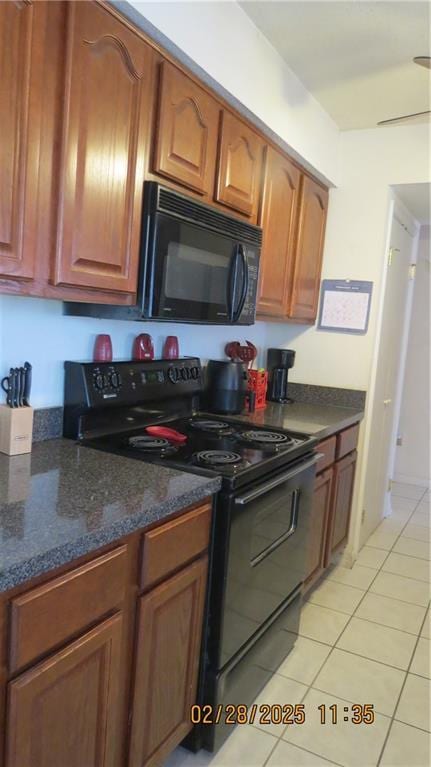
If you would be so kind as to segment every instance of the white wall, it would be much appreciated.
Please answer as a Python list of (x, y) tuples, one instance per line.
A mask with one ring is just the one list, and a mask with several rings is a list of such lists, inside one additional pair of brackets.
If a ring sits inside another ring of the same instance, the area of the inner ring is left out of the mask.
[(411, 321), (408, 345), (398, 434), (402, 436), (402, 446), (396, 447), (395, 472), (395, 480), (427, 484), (430, 480), (430, 398), (431, 394), (430, 367), (430, 263), (431, 249), (430, 236), (431, 230), (429, 226), (423, 226), (420, 232), (417, 267), (413, 298)]

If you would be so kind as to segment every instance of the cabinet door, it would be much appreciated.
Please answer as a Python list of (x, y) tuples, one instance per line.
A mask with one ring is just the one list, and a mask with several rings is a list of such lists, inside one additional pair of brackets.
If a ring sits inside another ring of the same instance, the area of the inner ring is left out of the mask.
[(164, 61), (162, 65), (154, 167), (155, 172), (162, 174), (202, 194), (212, 194), (215, 174), (219, 116), (219, 106), (214, 99), (183, 73), (170, 63)]
[(300, 206), (298, 227), (289, 312), (289, 316), (293, 319), (309, 321), (314, 321), (316, 317), (319, 297), (321, 269), (329, 192), (307, 176), (303, 176), (300, 198)]
[(37, 151), (38, 136), (37, 127), (30, 118), (30, 99), (33, 80), (37, 77), (38, 59), (34, 60), (35, 46), (44, 42), (39, 36), (45, 11), (44, 3), (26, 4), (22, 2), (0, 2), (0, 9), (0, 217), (0, 275), (31, 279), (34, 272), (34, 242), (30, 240), (24, 248), (25, 228), (29, 224), (26, 218), (26, 211), (31, 215), (28, 206), (36, 204), (34, 200), (29, 199), (37, 172), (37, 166), (28, 164), (28, 151)]
[(138, 623), (137, 648), (130, 753), (130, 767), (142, 767), (149, 764), (159, 765), (170, 752), (184, 737), (191, 728), (190, 709), (195, 700), (202, 630), (203, 612), (206, 588), (207, 560), (206, 556), (192, 564), (141, 598)]
[(24, 673), (9, 684), (6, 767), (118, 767), (118, 750), (120, 745), (118, 691), (122, 615), (115, 615), (62, 650)]
[(55, 283), (98, 289), (135, 293), (137, 281), (146, 135), (149, 129), (149, 89), (151, 84), (152, 58), (151, 50), (139, 37), (101, 5), (91, 2), (67, 2), (66, 45), (66, 65), (64, 89), (64, 126), (61, 165), (60, 201)]
[(353, 492), (357, 457), (357, 452), (355, 451), (334, 464), (334, 479), (330, 519), (328, 533), (328, 539), (326, 557), (326, 565), (330, 561), (332, 554), (340, 548), (346, 543), (348, 535)]
[(333, 470), (332, 468), (317, 476), (315, 480), (309, 536), (307, 566), (304, 587), (306, 591), (317, 579), (324, 570), (325, 562), (325, 554), (328, 524), (331, 500), (333, 477)]
[(263, 148), (263, 141), (246, 125), (236, 117), (228, 112), (224, 111), (222, 117), (222, 124), (220, 144), (216, 197), (217, 201), (237, 211), (246, 215), (255, 222), (257, 215)]
[(286, 157), (268, 146), (266, 153), (264, 189), (260, 224), (263, 228), (263, 245), (260, 262), (260, 290), (257, 311), (265, 315), (286, 317), (288, 312), (288, 295), (294, 243), (293, 238), (296, 221), (298, 193), (300, 172)]

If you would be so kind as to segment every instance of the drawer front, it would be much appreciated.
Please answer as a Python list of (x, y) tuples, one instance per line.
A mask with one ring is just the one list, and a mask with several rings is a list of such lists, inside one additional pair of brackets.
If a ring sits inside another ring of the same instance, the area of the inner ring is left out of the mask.
[(196, 508), (174, 520), (144, 534), (143, 543), (141, 578), (141, 589), (146, 588), (167, 576), (171, 573), (197, 556), (208, 548), (209, 542), (212, 504), (208, 503), (203, 506)]
[(359, 424), (356, 424), (337, 434), (337, 439), (336, 458), (337, 460), (341, 458), (356, 449), (359, 435)]
[(58, 647), (121, 604), (124, 598), (126, 583), (126, 546), (122, 546), (76, 569), (50, 581), (12, 600), (11, 607), (11, 626), (9, 664), (11, 673), (15, 672), (54, 648)]
[(323, 441), (317, 446), (317, 452), (323, 455), (322, 456), (317, 463), (316, 468), (316, 473), (319, 473), (324, 470), (331, 465), (335, 461), (336, 445), (337, 440), (336, 435), (334, 435)]

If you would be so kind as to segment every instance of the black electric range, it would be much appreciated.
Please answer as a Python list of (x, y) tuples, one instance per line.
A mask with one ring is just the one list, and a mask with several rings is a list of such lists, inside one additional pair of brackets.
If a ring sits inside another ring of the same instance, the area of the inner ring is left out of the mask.
[[(316, 461), (315, 438), (281, 430), (269, 430), (200, 411), (200, 403), (203, 387), (200, 361), (196, 357), (170, 361), (95, 363), (65, 363), (64, 436), (78, 439), (83, 445), (187, 471), (222, 476), (222, 488), (215, 498), (209, 561), (208, 592), (197, 701), (201, 705), (220, 706), (251, 703), (293, 646), (298, 630), (302, 588), (308, 553), (309, 526)], [(192, 748), (217, 749), (233, 729), (221, 720), (218, 724), (197, 725), (185, 744)]]

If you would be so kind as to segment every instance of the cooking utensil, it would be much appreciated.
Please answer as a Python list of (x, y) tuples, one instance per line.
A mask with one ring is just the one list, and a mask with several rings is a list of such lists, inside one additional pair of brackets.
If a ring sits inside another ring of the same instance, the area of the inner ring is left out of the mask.
[(24, 364), (25, 376), (23, 398), (23, 404), (26, 406), (30, 406), (30, 397), (32, 378), (32, 366), (27, 360)]
[(147, 360), (154, 360), (154, 348), (153, 341), (151, 335), (146, 333), (142, 333), (135, 337), (133, 344), (132, 356), (134, 361)]
[(106, 334), (97, 334), (95, 341), (93, 357), (93, 362), (111, 362), (113, 354), (112, 348), (112, 344), (110, 335)]
[(252, 342), (246, 340), (246, 346), (242, 345), (239, 342), (236, 341), (228, 343), (225, 347), (225, 353), (234, 362), (240, 361), (245, 363), (251, 367), (257, 355), (257, 349)]
[(187, 440), (187, 436), (173, 429), (168, 427), (158, 426), (150, 426), (146, 428), (146, 432), (151, 435), (167, 439), (172, 442), (175, 442), (181, 444), (185, 443)]
[(178, 359), (179, 355), (179, 344), (177, 336), (167, 336), (163, 349), (163, 359)]

